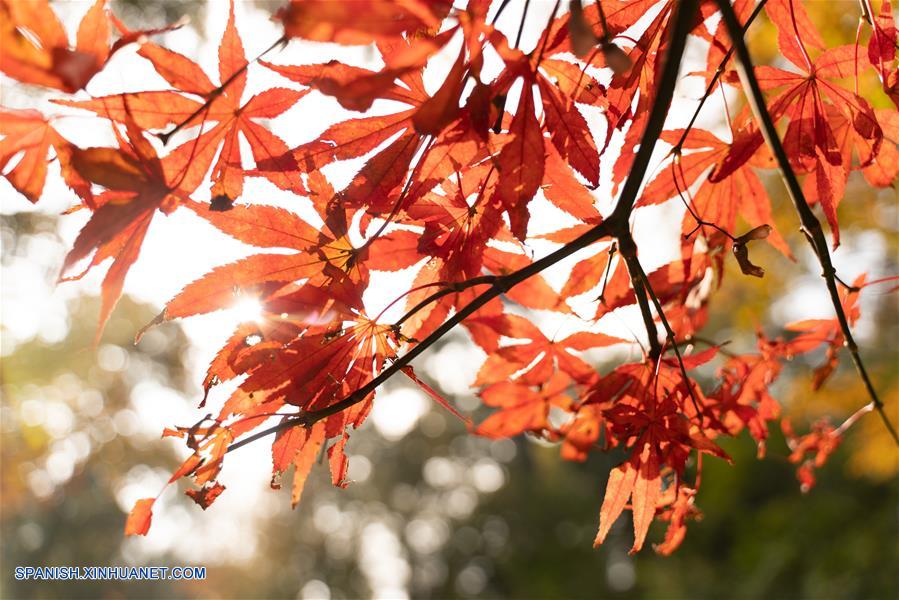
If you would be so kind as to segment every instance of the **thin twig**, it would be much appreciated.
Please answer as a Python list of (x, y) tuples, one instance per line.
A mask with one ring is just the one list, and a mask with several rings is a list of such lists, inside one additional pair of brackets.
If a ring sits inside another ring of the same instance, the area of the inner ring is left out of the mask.
[(604, 297), (611, 271), (614, 257), (617, 250), (617, 241), (613, 241), (610, 245), (608, 251), (608, 257), (605, 268), (599, 296), (596, 299), (604, 304), (605, 300)]
[(723, 342), (718, 342), (704, 337), (692, 335), (688, 335), (685, 339), (678, 341), (678, 346), (687, 345), (695, 345), (697, 342), (711, 347), (716, 347), (719, 353), (729, 358), (734, 358), (738, 355), (723, 348), (725, 346), (731, 343), (731, 341), (727, 340)]
[(199, 107), (187, 118), (167, 132), (157, 134), (157, 137), (162, 141), (163, 145), (167, 144), (170, 138), (185, 127), (205, 110), (209, 108), (216, 98), (218, 98), (235, 79), (246, 71), (250, 65), (256, 63), (277, 46), (286, 42), (288, 37), (283, 36), (263, 51), (251, 61), (247, 62), (224, 81), (220, 86), (205, 94), (206, 101)]
[(530, 0), (525, 0), (525, 4), (523, 10), (514, 46), (515, 48), (519, 48), (521, 39), (523, 32), (524, 27), (528, 13), (530, 4)]
[[(674, 351), (685, 385), (686, 386), (697, 414), (697, 418), (702, 422), (702, 411), (686, 369), (677, 342), (675, 334), (665, 315), (661, 304), (651, 285), (649, 280), (639, 261), (634, 255), (634, 267), (637, 276), (642, 282), (647, 294), (654, 304), (656, 311), (665, 330), (667, 335), (667, 341)], [(622, 248), (622, 255), (625, 256), (624, 251)]]
[[(722, 75), (725, 72), (727, 63), (734, 53), (734, 47), (731, 47), (721, 61), (703, 95), (688, 124), (674, 148), (679, 151), (682, 148), (689, 133), (693, 127), (705, 103), (711, 95)], [(758, 4), (742, 29), (744, 35), (762, 10), (767, 2), (767, 0), (761, 0)]]
[(502, 0), (502, 1), (497, 11), (491, 19), (490, 21), (490, 25), (494, 25), (504, 11), (508, 5), (510, 0)]
[(476, 277), (462, 282), (449, 283), (442, 289), (429, 295), (406, 312), (399, 320), (394, 323), (394, 327), (399, 327), (407, 320), (424, 308), (435, 301), (447, 295), (460, 292), (473, 286), (492, 284), (496, 282), (498, 276), (492, 276), (489, 275)]
[(861, 291), (859, 287), (848, 284), (841, 279), (835, 272), (833, 277), (836, 279), (837, 283), (844, 287), (848, 292), (856, 292)]

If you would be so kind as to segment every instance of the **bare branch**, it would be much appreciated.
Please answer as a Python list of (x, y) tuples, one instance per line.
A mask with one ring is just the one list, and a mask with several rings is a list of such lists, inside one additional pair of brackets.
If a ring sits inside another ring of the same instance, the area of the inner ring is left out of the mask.
[[(682, 0), (678, 6), (662, 72), (652, 109), (643, 132), (639, 148), (632, 163), (630, 174), (626, 180), (616, 206), (608, 219), (626, 225), (633, 210), (635, 201), (647, 170), (657, 141), (661, 135), (673, 96), (688, 35), (692, 28), (697, 7), (697, 0)], [(623, 234), (627, 226), (619, 232)]]
[(618, 242), (622, 258), (625, 261), (647, 334), (650, 346), (649, 358), (654, 361), (659, 358), (662, 352), (662, 348), (659, 341), (658, 330), (649, 306), (646, 287), (643, 280), (639, 275), (642, 271), (637, 258), (637, 248), (629, 231), (626, 235), (618, 237)]

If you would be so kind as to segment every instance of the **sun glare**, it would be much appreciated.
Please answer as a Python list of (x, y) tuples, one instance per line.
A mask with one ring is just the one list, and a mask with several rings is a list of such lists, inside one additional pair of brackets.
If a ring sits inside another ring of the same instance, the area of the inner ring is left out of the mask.
[(259, 322), (262, 318), (262, 306), (258, 300), (254, 298), (241, 298), (234, 306), (232, 310), (240, 322)]

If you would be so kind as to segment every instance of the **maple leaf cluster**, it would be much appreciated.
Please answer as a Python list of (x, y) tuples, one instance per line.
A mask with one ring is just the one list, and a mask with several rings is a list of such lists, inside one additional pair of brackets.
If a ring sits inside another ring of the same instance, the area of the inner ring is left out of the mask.
[[(702, 454), (730, 460), (715, 440), (748, 431), (764, 455), (770, 425), (782, 412), (769, 388), (792, 357), (825, 348), (826, 361), (813, 375), (816, 389), (833, 373), (844, 344), (860, 362), (848, 329), (859, 316), (858, 295), (868, 285), (862, 276), (839, 299), (836, 318), (795, 322), (774, 340), (759, 332), (756, 351), (736, 354), (698, 341), (731, 251), (744, 274), (761, 277), (765, 270), (749, 261), (749, 243), (764, 239), (791, 260), (792, 252), (774, 222), (762, 175), (776, 166), (769, 135), (748, 104), (727, 116), (728, 136), (693, 126), (703, 103), (720, 88), (740, 89), (728, 16), (746, 29), (762, 10), (776, 30), (783, 66), (749, 69), (788, 158), (790, 176), (801, 179), (802, 204), (820, 208), (838, 245), (838, 209), (851, 171), (860, 171), (871, 187), (893, 186), (899, 169), (899, 112), (875, 108), (857, 92), (859, 78), (874, 77), (897, 107), (896, 28), (889, 0), (867, 8), (855, 43), (828, 48), (799, 1), (615, 0), (557, 3), (531, 49), (522, 49), (521, 31), (496, 25), (511, 3), (471, 0), (463, 7), (445, 0), (292, 0), (274, 16), (284, 31), (261, 56), (248, 60), (232, 1), (218, 52), (217, 75), (156, 41), (168, 30), (130, 31), (96, 0), (78, 27), (75, 47), (47, 0), (0, 0), (0, 70), (13, 80), (70, 94), (53, 100), (59, 106), (87, 111), (113, 128), (115, 147), (81, 147), (55, 130), (56, 115), (4, 107), (0, 113), (0, 167), (9, 183), (31, 202), (38, 202), (52, 161), (89, 217), (62, 266), (62, 279), (76, 279), (107, 261), (97, 339), (122, 293), (126, 277), (157, 214), (190, 211), (224, 234), (260, 251), (216, 268), (184, 288), (149, 326), (231, 307), (243, 297), (260, 302), (262, 318), (239, 324), (208, 367), (203, 401), (219, 406), (196, 424), (163, 432), (183, 440), (192, 453), (169, 479), (191, 478), (189, 496), (205, 509), (225, 490), (217, 479), (228, 451), (272, 434), (272, 487), (293, 468), (292, 501), (296, 506), (317, 456), (326, 451), (334, 485), (348, 485), (346, 443), (369, 414), (379, 384), (400, 371), (448, 410), (457, 411), (411, 369), (410, 361), (459, 324), (487, 355), (474, 384), (491, 415), (472, 429), (480, 436), (499, 437), (528, 434), (558, 443), (563, 459), (577, 461), (617, 447), (628, 457), (610, 474), (600, 512), (597, 545), (626, 508), (633, 512), (634, 552), (641, 549), (653, 520), (669, 522), (659, 553), (668, 554), (680, 544), (697, 509)], [(668, 263), (644, 273), (630, 229), (642, 206), (683, 203), (679, 253)], [(96, 96), (84, 93), (115, 52), (131, 43), (171, 89)], [(355, 116), (330, 124), (313, 139), (292, 148), (268, 122), (300, 108), (310, 94), (328, 97)], [(708, 89), (688, 127), (663, 129), (685, 44), (706, 49), (706, 68), (681, 76), (702, 79)], [(369, 46), (382, 66), (372, 69), (341, 63), (291, 64), (270, 56), (296, 42)], [(802, 439), (785, 423), (804, 489), (844, 432), (822, 424)], [(412, 285), (395, 296), (406, 312), (397, 322), (370, 313), (363, 298), (375, 272), (412, 271)], [(641, 309), (648, 344), (600, 332), (602, 317), (633, 304)], [(270, 206), (243, 192), (248, 178), (263, 179), (292, 196), (306, 211)], [(586, 327), (559, 340), (537, 325), (541, 312), (583, 319)], [(642, 349), (641, 358), (600, 373), (588, 359), (607, 348)], [(534, 234), (535, 207), (545, 200), (570, 223), (556, 232)], [(544, 269), (586, 249), (559, 290), (540, 275)], [(147, 534), (154, 499), (140, 499), (128, 519), (126, 533)], [(283, 84), (248, 95), (248, 74), (259, 69)], [(339, 190), (325, 173), (342, 163), (362, 164)], [(717, 360), (716, 384), (704, 390), (690, 372)], [(643, 181), (656, 140), (671, 148), (652, 176)], [(614, 209), (600, 211), (601, 172), (610, 181)], [(539, 238), (557, 249), (536, 261), (531, 246)], [(230, 380), (236, 391), (220, 400), (214, 387)], [(438, 72), (439, 86), (428, 89), (425, 73)], [(594, 308), (585, 316), (572, 306), (587, 301)]]

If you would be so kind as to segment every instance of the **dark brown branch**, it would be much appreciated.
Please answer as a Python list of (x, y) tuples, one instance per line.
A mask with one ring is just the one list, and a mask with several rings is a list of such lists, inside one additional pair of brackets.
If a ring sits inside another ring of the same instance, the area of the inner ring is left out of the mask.
[(234, 443), (228, 448), (229, 452), (270, 434), (295, 426), (309, 426), (322, 419), (346, 409), (363, 400), (383, 383), (390, 378), (459, 324), (487, 303), (523, 281), (576, 252), (611, 234), (610, 221), (604, 221), (576, 239), (539, 260), (519, 270), (496, 279), (489, 289), (479, 295), (475, 299), (446, 321), (430, 335), (412, 348), (364, 386), (340, 401), (317, 411), (310, 411), (299, 414), (295, 419), (284, 421), (274, 426)]
[(844, 287), (848, 292), (856, 292), (861, 291), (859, 287), (848, 284), (841, 279), (835, 272), (834, 275), (837, 283)]
[(514, 46), (516, 48), (520, 48), (520, 43), (527, 17), (530, 5), (530, 0), (525, 0), (524, 6)]
[(646, 327), (650, 345), (650, 357), (654, 359), (662, 353), (657, 330), (648, 305), (646, 281), (636, 275), (642, 271), (636, 256), (636, 247), (629, 229), (628, 222), (658, 139), (663, 129), (674, 91), (688, 35), (692, 27), (696, 8), (696, 0), (683, 0), (678, 6), (670, 41), (666, 54), (664, 69), (649, 118), (641, 138), (641, 142), (618, 202), (610, 218), (619, 225), (615, 232), (621, 254), (626, 262), (637, 301)]
[(632, 164), (630, 174), (625, 183), (617, 204), (609, 219), (616, 222), (625, 224), (625, 229), (649, 164), (657, 141), (661, 135), (673, 96), (688, 35), (693, 26), (698, 0), (682, 0), (677, 9), (670, 41), (666, 52), (665, 63), (651, 111), (641, 138), (640, 145)]
[(691, 382), (687, 373), (675, 334), (666, 317), (660, 301), (654, 291), (647, 276), (638, 260), (634, 256), (634, 267), (637, 277), (642, 283), (646, 292), (653, 303), (662, 324), (666, 332), (668, 344), (671, 346), (674, 352), (686, 387), (688, 391), (701, 426), (702, 420), (702, 411)]
[(806, 200), (796, 175), (791, 166), (765, 102), (764, 96), (755, 75), (752, 60), (742, 35), (742, 30), (733, 9), (728, 0), (716, 0), (731, 38), (736, 55), (738, 72), (750, 105), (766, 142), (772, 151), (792, 202), (798, 214), (802, 230), (818, 258), (829, 294), (848, 350), (858, 373), (874, 406), (897, 445), (899, 445), (899, 436), (886, 414), (861, 358), (839, 296), (836, 280), (836, 273), (831, 260), (828, 244), (820, 223)]
[(497, 11), (490, 21), (490, 25), (494, 25), (504, 11), (508, 5), (510, 0), (502, 0), (502, 1)]
[(443, 297), (454, 293), (458, 293), (473, 286), (491, 284), (495, 283), (498, 277), (488, 275), (473, 278), (462, 282), (454, 283), (449, 283), (442, 289), (429, 295), (406, 312), (399, 320), (395, 322), (394, 326), (398, 327), (421, 310), (430, 304)]
[(617, 238), (622, 258), (625, 261), (649, 341), (649, 358), (653, 361), (657, 360), (663, 351), (659, 341), (658, 330), (649, 306), (646, 287), (639, 273), (642, 272), (637, 256), (637, 248), (630, 232), (625, 235)]

